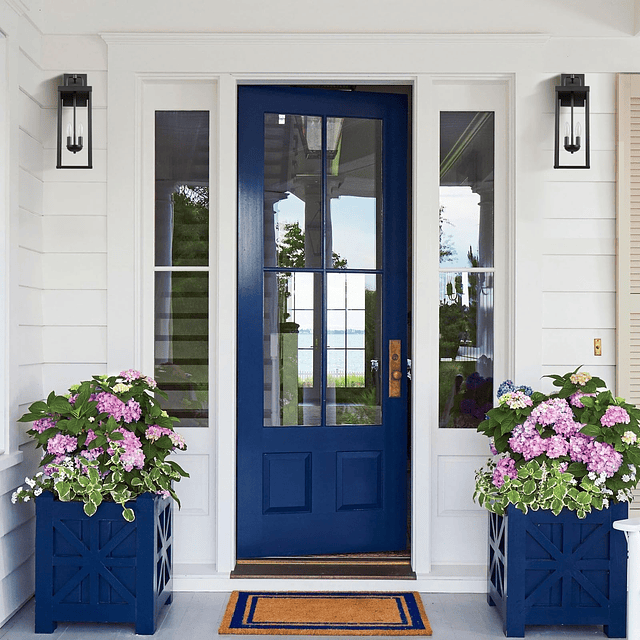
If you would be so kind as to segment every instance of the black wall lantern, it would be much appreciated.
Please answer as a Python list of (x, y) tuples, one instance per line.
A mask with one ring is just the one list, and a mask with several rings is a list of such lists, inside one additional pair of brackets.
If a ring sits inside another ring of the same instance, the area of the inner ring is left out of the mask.
[(585, 85), (584, 74), (561, 74), (561, 85), (555, 87), (556, 96), (555, 109), (555, 145), (554, 168), (559, 169), (563, 168), (586, 169), (590, 168), (589, 98), (589, 87)]
[(57, 169), (92, 169), (92, 122), (91, 103), (92, 87), (87, 85), (87, 74), (64, 74), (62, 86), (58, 86), (57, 157)]

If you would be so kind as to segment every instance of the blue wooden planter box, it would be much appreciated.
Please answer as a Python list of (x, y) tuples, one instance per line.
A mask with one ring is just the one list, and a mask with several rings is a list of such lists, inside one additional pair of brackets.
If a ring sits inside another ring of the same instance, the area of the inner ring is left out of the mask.
[(36, 501), (36, 552), (35, 633), (52, 633), (60, 621), (111, 622), (133, 622), (137, 634), (149, 635), (155, 632), (158, 615), (163, 605), (172, 602), (172, 499), (146, 493), (128, 504), (135, 512), (135, 520), (129, 524), (123, 519), (121, 505), (103, 502), (94, 517), (85, 516), (81, 502), (62, 502), (54, 499), (52, 493), (44, 492)]
[(496, 607), (502, 616), (505, 636), (524, 637), (525, 625), (603, 625), (607, 637), (626, 638), (627, 558), (626, 541), (623, 533), (612, 528), (613, 521), (627, 518), (628, 504), (620, 503), (601, 511), (594, 510), (581, 521), (574, 512), (564, 509), (557, 517), (550, 511), (530, 511), (527, 515), (510, 504), (504, 517), (489, 513), (489, 550), (488, 603)]

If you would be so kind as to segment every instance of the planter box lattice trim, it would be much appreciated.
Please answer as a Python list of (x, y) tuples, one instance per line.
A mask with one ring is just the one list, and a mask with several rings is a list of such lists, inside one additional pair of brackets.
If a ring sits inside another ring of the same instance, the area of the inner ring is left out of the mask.
[(102, 503), (96, 514), (90, 518), (84, 514), (82, 503), (57, 501), (49, 491), (36, 498), (36, 633), (53, 633), (58, 621), (112, 622), (133, 622), (137, 634), (148, 635), (155, 633), (157, 618), (163, 605), (172, 602), (172, 552), (173, 536), (171, 499), (145, 493), (129, 504), (136, 514), (135, 522), (129, 523), (122, 518), (122, 507), (113, 503)]
[(627, 518), (627, 504), (621, 503), (602, 511), (594, 511), (581, 521), (574, 513), (565, 509), (556, 517), (549, 511), (530, 511), (527, 515), (510, 505), (504, 517), (490, 513), (489, 530), (488, 603), (496, 606), (502, 617), (505, 636), (524, 637), (525, 625), (602, 625), (608, 637), (626, 637), (626, 543), (623, 534), (612, 529), (612, 521)]

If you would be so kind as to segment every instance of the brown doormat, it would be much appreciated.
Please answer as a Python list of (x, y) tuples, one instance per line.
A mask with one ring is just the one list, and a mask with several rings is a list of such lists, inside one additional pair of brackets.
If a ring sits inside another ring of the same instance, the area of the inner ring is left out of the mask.
[(418, 592), (241, 592), (235, 591), (231, 596), (218, 634), (315, 635), (376, 635), (380, 636), (417, 635), (431, 636), (432, 632)]

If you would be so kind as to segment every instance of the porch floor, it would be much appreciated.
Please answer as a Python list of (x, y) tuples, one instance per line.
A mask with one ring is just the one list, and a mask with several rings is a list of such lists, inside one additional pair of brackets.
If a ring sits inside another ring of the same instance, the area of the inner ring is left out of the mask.
[[(0, 640), (43, 640), (56, 638), (86, 640), (135, 638), (152, 638), (156, 640), (208, 640), (219, 637), (264, 640), (270, 636), (218, 636), (217, 632), (229, 597), (229, 593), (200, 593), (180, 592), (174, 593), (173, 602), (166, 610), (154, 636), (136, 636), (133, 624), (112, 624), (60, 623), (52, 635), (33, 633), (35, 603), (32, 597), (0, 630)], [(422, 600), (433, 631), (433, 640), (503, 640), (502, 623), (494, 607), (489, 607), (483, 594), (459, 594), (421, 593)], [(527, 626), (525, 639), (542, 638), (553, 640), (607, 638), (601, 627), (577, 626), (553, 626), (547, 627)], [(358, 640), (373, 637), (380, 640), (379, 636), (358, 636)], [(284, 638), (300, 638), (306, 636), (278, 636)]]
[[(167, 607), (154, 636), (135, 636), (134, 624), (110, 624), (60, 623), (52, 635), (34, 633), (34, 599), (27, 602), (0, 630), (0, 640), (46, 640), (49, 636), (53, 640), (57, 638), (85, 640), (137, 638), (151, 638), (157, 640), (208, 640), (215, 638), (226, 606), (229, 593), (176, 592), (171, 605)], [(432, 627), (434, 640), (496, 640), (505, 639), (500, 618), (494, 607), (488, 607), (484, 594), (440, 594), (422, 593), (421, 596)], [(527, 626), (525, 638), (529, 640), (539, 638), (554, 640), (607, 638), (601, 627), (587, 626)], [(269, 636), (257, 636), (243, 635), (236, 638), (264, 640)], [(279, 636), (293, 639), (302, 636)], [(359, 636), (357, 640), (363, 640), (364, 636)], [(235, 636), (223, 636), (228, 639)]]

